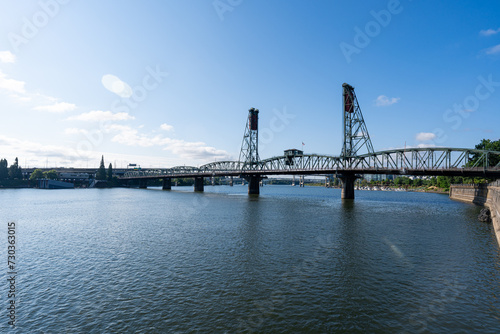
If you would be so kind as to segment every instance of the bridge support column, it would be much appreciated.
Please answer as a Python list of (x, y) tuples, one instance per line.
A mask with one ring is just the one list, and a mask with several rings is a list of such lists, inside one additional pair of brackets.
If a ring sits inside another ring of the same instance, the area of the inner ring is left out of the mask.
[(355, 197), (354, 188), (356, 177), (354, 174), (344, 174), (339, 177), (342, 181), (342, 186), (341, 199), (354, 199)]
[(147, 180), (143, 179), (145, 180), (141, 179), (139, 182), (139, 188), (142, 189), (147, 189)]
[(195, 177), (194, 182), (194, 191), (197, 192), (203, 192), (204, 190), (204, 178), (202, 177)]
[(230, 178), (229, 185), (232, 186), (233, 186), (233, 176), (230, 176)]
[(248, 194), (251, 195), (259, 195), (260, 193), (260, 182), (262, 179), (260, 176), (256, 175), (248, 175), (243, 177), (248, 181)]
[(171, 190), (172, 182), (171, 183), (171, 178), (165, 178), (164, 180), (163, 178), (163, 182), (162, 189), (165, 190)]

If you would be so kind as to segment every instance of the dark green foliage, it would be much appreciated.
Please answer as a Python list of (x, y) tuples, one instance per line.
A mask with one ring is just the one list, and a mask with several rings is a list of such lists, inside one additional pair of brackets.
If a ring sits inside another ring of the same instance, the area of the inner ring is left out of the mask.
[[(489, 139), (483, 139), (479, 144), (475, 146), (475, 149), (482, 150), (496, 151), (500, 151), (500, 140), (493, 141)], [(498, 155), (490, 155), (488, 159), (489, 166), (496, 166), (500, 161), (500, 156)], [(472, 165), (480, 159), (481, 155), (479, 154), (474, 154), (471, 160), (470, 165)]]
[(57, 172), (54, 170), (49, 170), (51, 171), (47, 171), (43, 172), (43, 177), (47, 179), (56, 180), (59, 178)]
[(106, 170), (104, 164), (104, 160), (103, 156), (102, 156), (99, 168), (96, 174), (96, 179), (99, 180), (106, 180), (107, 176), (106, 174)]
[(0, 162), (0, 180), (4, 180), (8, 178), (9, 176), (8, 163), (6, 159), (1, 159)]
[(22, 170), (18, 163), (18, 159), (16, 156), (15, 161), (9, 168), (8, 175), (10, 179), (22, 179)]
[(38, 179), (40, 179), (44, 177), (44, 174), (42, 170), (40, 169), (35, 169), (31, 174), (29, 179), (32, 181), (34, 181)]
[(111, 162), (108, 167), (107, 174), (107, 179), (108, 181), (112, 181), (113, 179), (113, 168)]

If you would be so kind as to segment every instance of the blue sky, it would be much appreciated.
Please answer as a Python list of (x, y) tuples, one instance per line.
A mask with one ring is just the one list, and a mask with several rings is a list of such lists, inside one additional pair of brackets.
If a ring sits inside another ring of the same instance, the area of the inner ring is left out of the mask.
[(347, 82), (354, 87), (376, 151), (407, 146), (473, 147), (483, 138), (500, 139), (500, 1), (459, 1), (403, 0), (366, 1), (288, 0), (108, 1), (48, 0), (16, 2), (0, 0), (0, 156), (11, 163), (17, 155), (22, 166), (68, 166), (96, 167), (102, 155), (118, 168), (132, 162), (147, 167), (169, 167), (177, 165), (199, 165), (216, 160), (237, 160), (249, 107), (260, 109), (260, 157), (265, 158), (282, 154), (283, 149), (304, 147), (305, 152), (338, 155), (342, 146), (342, 83)]

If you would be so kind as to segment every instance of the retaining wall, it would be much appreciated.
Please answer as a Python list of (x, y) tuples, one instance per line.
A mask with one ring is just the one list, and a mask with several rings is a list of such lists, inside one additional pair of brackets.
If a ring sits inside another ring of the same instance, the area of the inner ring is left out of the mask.
[(473, 203), (479, 205), (483, 205), (489, 208), (491, 213), (492, 222), (499, 246), (500, 244), (500, 179), (495, 182), (487, 185), (485, 184), (461, 185), (452, 185), (450, 188), (450, 199), (456, 200), (468, 203)]

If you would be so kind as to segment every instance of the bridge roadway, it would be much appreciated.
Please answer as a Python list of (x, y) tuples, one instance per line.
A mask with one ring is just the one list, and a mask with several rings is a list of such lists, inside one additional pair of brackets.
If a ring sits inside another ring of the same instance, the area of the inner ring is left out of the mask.
[(195, 178), (195, 191), (203, 191), (203, 178), (208, 177), (236, 176), (245, 178), (249, 183), (249, 194), (259, 194), (259, 180), (270, 175), (328, 175), (335, 174), (343, 180), (343, 189), (342, 198), (354, 198), (354, 181), (361, 174), (378, 174), (428, 176), (454, 176), (500, 178), (500, 163), (490, 167), (491, 160), (500, 161), (500, 152), (468, 149), (446, 148), (413, 148), (376, 152), (347, 158), (323, 155), (309, 154), (303, 154), (295, 156), (280, 156), (262, 160), (252, 166), (236, 161), (224, 161), (210, 163), (199, 167), (181, 166), (165, 169), (126, 172), (121, 180), (140, 180), (140, 187), (147, 188), (147, 180), (158, 179), (163, 179), (163, 189), (171, 189), (171, 178)]

